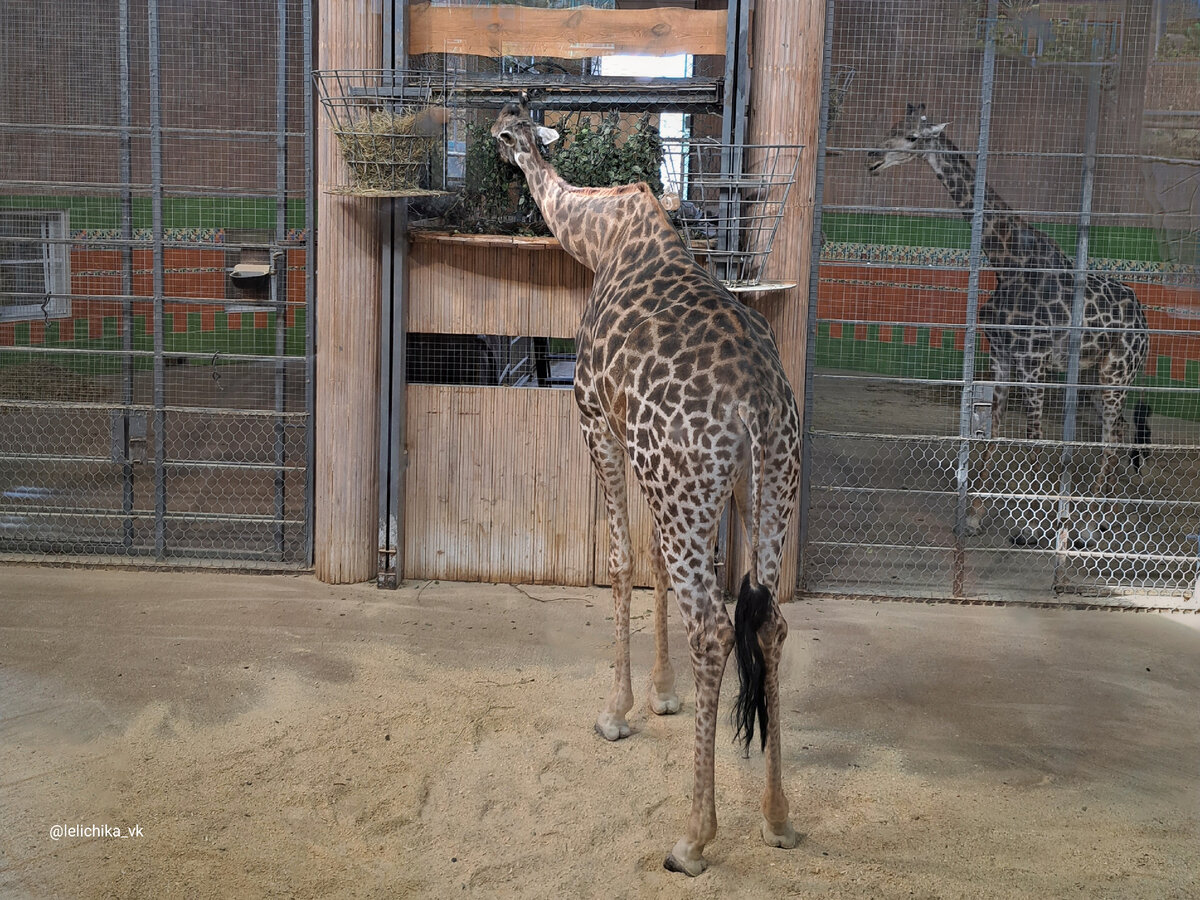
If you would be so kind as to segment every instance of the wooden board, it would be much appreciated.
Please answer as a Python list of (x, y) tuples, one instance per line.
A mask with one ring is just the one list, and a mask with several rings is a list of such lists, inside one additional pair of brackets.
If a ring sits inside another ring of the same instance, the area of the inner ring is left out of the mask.
[(572, 395), (570, 390), (409, 385), (407, 412), (409, 463), (405, 506), (406, 538), (404, 566), (406, 578), (584, 585), (590, 583), (594, 482)]
[(415, 235), (409, 258), (409, 305), (407, 327), (410, 332), (424, 332), (574, 338), (592, 283), (592, 274), (557, 246), (549, 247), (543, 239), (502, 238), (494, 235), (491, 240), (433, 240)]
[(616, 54), (672, 55), (682, 53), (723, 56), (726, 49), (726, 11), (671, 8), (637, 9), (544, 9), (509, 6), (445, 7), (413, 2), (409, 9), (409, 54), (448, 53), (494, 57), (507, 56), (545, 56), (559, 58), (587, 58)]

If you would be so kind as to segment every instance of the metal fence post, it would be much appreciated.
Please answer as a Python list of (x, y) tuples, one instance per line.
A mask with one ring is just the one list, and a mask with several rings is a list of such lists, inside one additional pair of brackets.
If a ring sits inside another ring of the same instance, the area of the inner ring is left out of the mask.
[(978, 141), (971, 225), (966, 323), (962, 372), (963, 382), (959, 418), (959, 449), (957, 465), (957, 493), (952, 588), (953, 597), (963, 597), (965, 584), (965, 553), (966, 519), (969, 504), (971, 438), (979, 297), (980, 270), (982, 265), (982, 238), (987, 189), (986, 175), (994, 81), (998, 0), (988, 0), (980, 102), (980, 128)]
[(1099, 118), (1101, 62), (1094, 58), (1088, 70), (1088, 99), (1079, 218), (1074, 273), (1074, 289), (1068, 337), (1068, 353), (1061, 455), (1060, 490), (1053, 583), (1056, 592), (1064, 586), (1067, 577), (1064, 571), (1071, 542), (1070, 530), (1072, 481), (1070, 467), (1076, 435), (1082, 328), (1088, 270), (1088, 250), (1096, 161)]

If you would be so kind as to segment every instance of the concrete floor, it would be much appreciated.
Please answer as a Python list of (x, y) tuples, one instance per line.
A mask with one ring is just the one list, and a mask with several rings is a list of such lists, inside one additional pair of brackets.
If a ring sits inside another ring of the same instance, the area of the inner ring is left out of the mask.
[[(767, 849), (754, 836), (762, 760), (740, 760), (723, 725), (718, 739), (719, 835), (708, 851), (712, 868), (695, 882), (663, 872), (658, 864), (684, 822), (690, 786), (691, 696), (682, 627), (671, 609), (672, 651), (685, 711), (664, 719), (646, 715), (640, 702), (651, 657), (647, 594), (635, 596), (633, 738), (612, 746), (590, 732), (609, 680), (612, 638), (606, 591), (422, 582), (384, 593), (369, 585), (326, 587), (310, 577), (104, 571), (6, 566), (0, 574), (0, 896), (462, 896), (763, 896), (882, 897), (1200, 897), (1200, 616), (828, 600), (792, 602), (784, 679), (784, 768), (796, 826), (809, 835), (792, 853)], [(142, 827), (134, 837), (50, 836), (53, 824)]]

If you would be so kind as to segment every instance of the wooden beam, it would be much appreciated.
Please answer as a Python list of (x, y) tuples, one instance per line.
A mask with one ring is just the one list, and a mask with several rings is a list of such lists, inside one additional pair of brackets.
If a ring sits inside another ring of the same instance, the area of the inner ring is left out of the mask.
[[(765, 280), (796, 282), (799, 287), (754, 298), (751, 302), (767, 316), (778, 338), (781, 358), (801, 408), (803, 402), (808, 303), (807, 293), (815, 206), (815, 184), (826, 0), (757, 0), (753, 25), (752, 113), (747, 134), (748, 143), (804, 144), (796, 177), (763, 276)], [(792, 519), (784, 549), (779, 592), (781, 600), (791, 598), (798, 582), (800, 509)]]
[(586, 7), (571, 9), (545, 9), (508, 6), (436, 7), (424, 2), (410, 5), (409, 54), (447, 53), (494, 57), (507, 56), (537, 56), (577, 59), (617, 54), (668, 55), (683, 53), (724, 56), (726, 13), (722, 10), (697, 10), (674, 8), (602, 10)]
[[(327, 583), (353, 583), (374, 579), (377, 566), (378, 520), (378, 393), (380, 305), (380, 245), (379, 200), (320, 194), (318, 204), (316, 340), (319, 357), (316, 388), (316, 454), (314, 478), (314, 568), (316, 577)], [(382, 17), (355, 0), (329, 0), (319, 5), (318, 36), (319, 66), (326, 68), (359, 68), (380, 66)], [(346, 182), (336, 167), (344, 166), (326, 118), (319, 116), (317, 146), (318, 186)]]

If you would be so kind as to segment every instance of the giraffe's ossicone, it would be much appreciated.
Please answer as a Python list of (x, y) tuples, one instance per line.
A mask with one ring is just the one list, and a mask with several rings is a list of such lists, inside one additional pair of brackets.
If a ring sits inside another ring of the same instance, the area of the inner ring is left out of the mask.
[[(693, 796), (687, 831), (665, 859), (667, 868), (696, 876), (706, 868), (702, 850), (715, 834), (714, 761), (718, 697), (726, 661), (736, 641), (741, 685), (736, 711), (739, 731), (748, 745), (757, 726), (767, 758), (762, 833), (769, 845), (791, 848), (797, 844), (781, 779), (778, 667), (787, 627), (777, 601), (782, 546), (799, 487), (800, 431), (797, 406), (766, 319), (738, 301), (693, 259), (658, 201), (645, 184), (585, 189), (569, 185), (543, 157), (537, 144), (556, 138), (555, 132), (533, 122), (523, 105), (505, 107), (491, 130), (503, 159), (521, 168), (545, 220), (565, 250), (596, 274), (578, 332), (574, 388), (583, 430), (606, 501), (611, 537), (610, 563), (617, 650), (612, 689), (595, 727), (609, 741), (631, 733), (626, 716), (634, 704), (628, 656), (632, 561), (625, 465), (627, 457), (655, 518), (655, 658), (647, 705), (659, 715), (680, 709), (667, 649), (666, 608), (668, 586), (673, 587), (687, 632), (696, 692)], [(749, 533), (750, 565), (732, 623), (714, 570), (717, 529), (731, 496)]]

